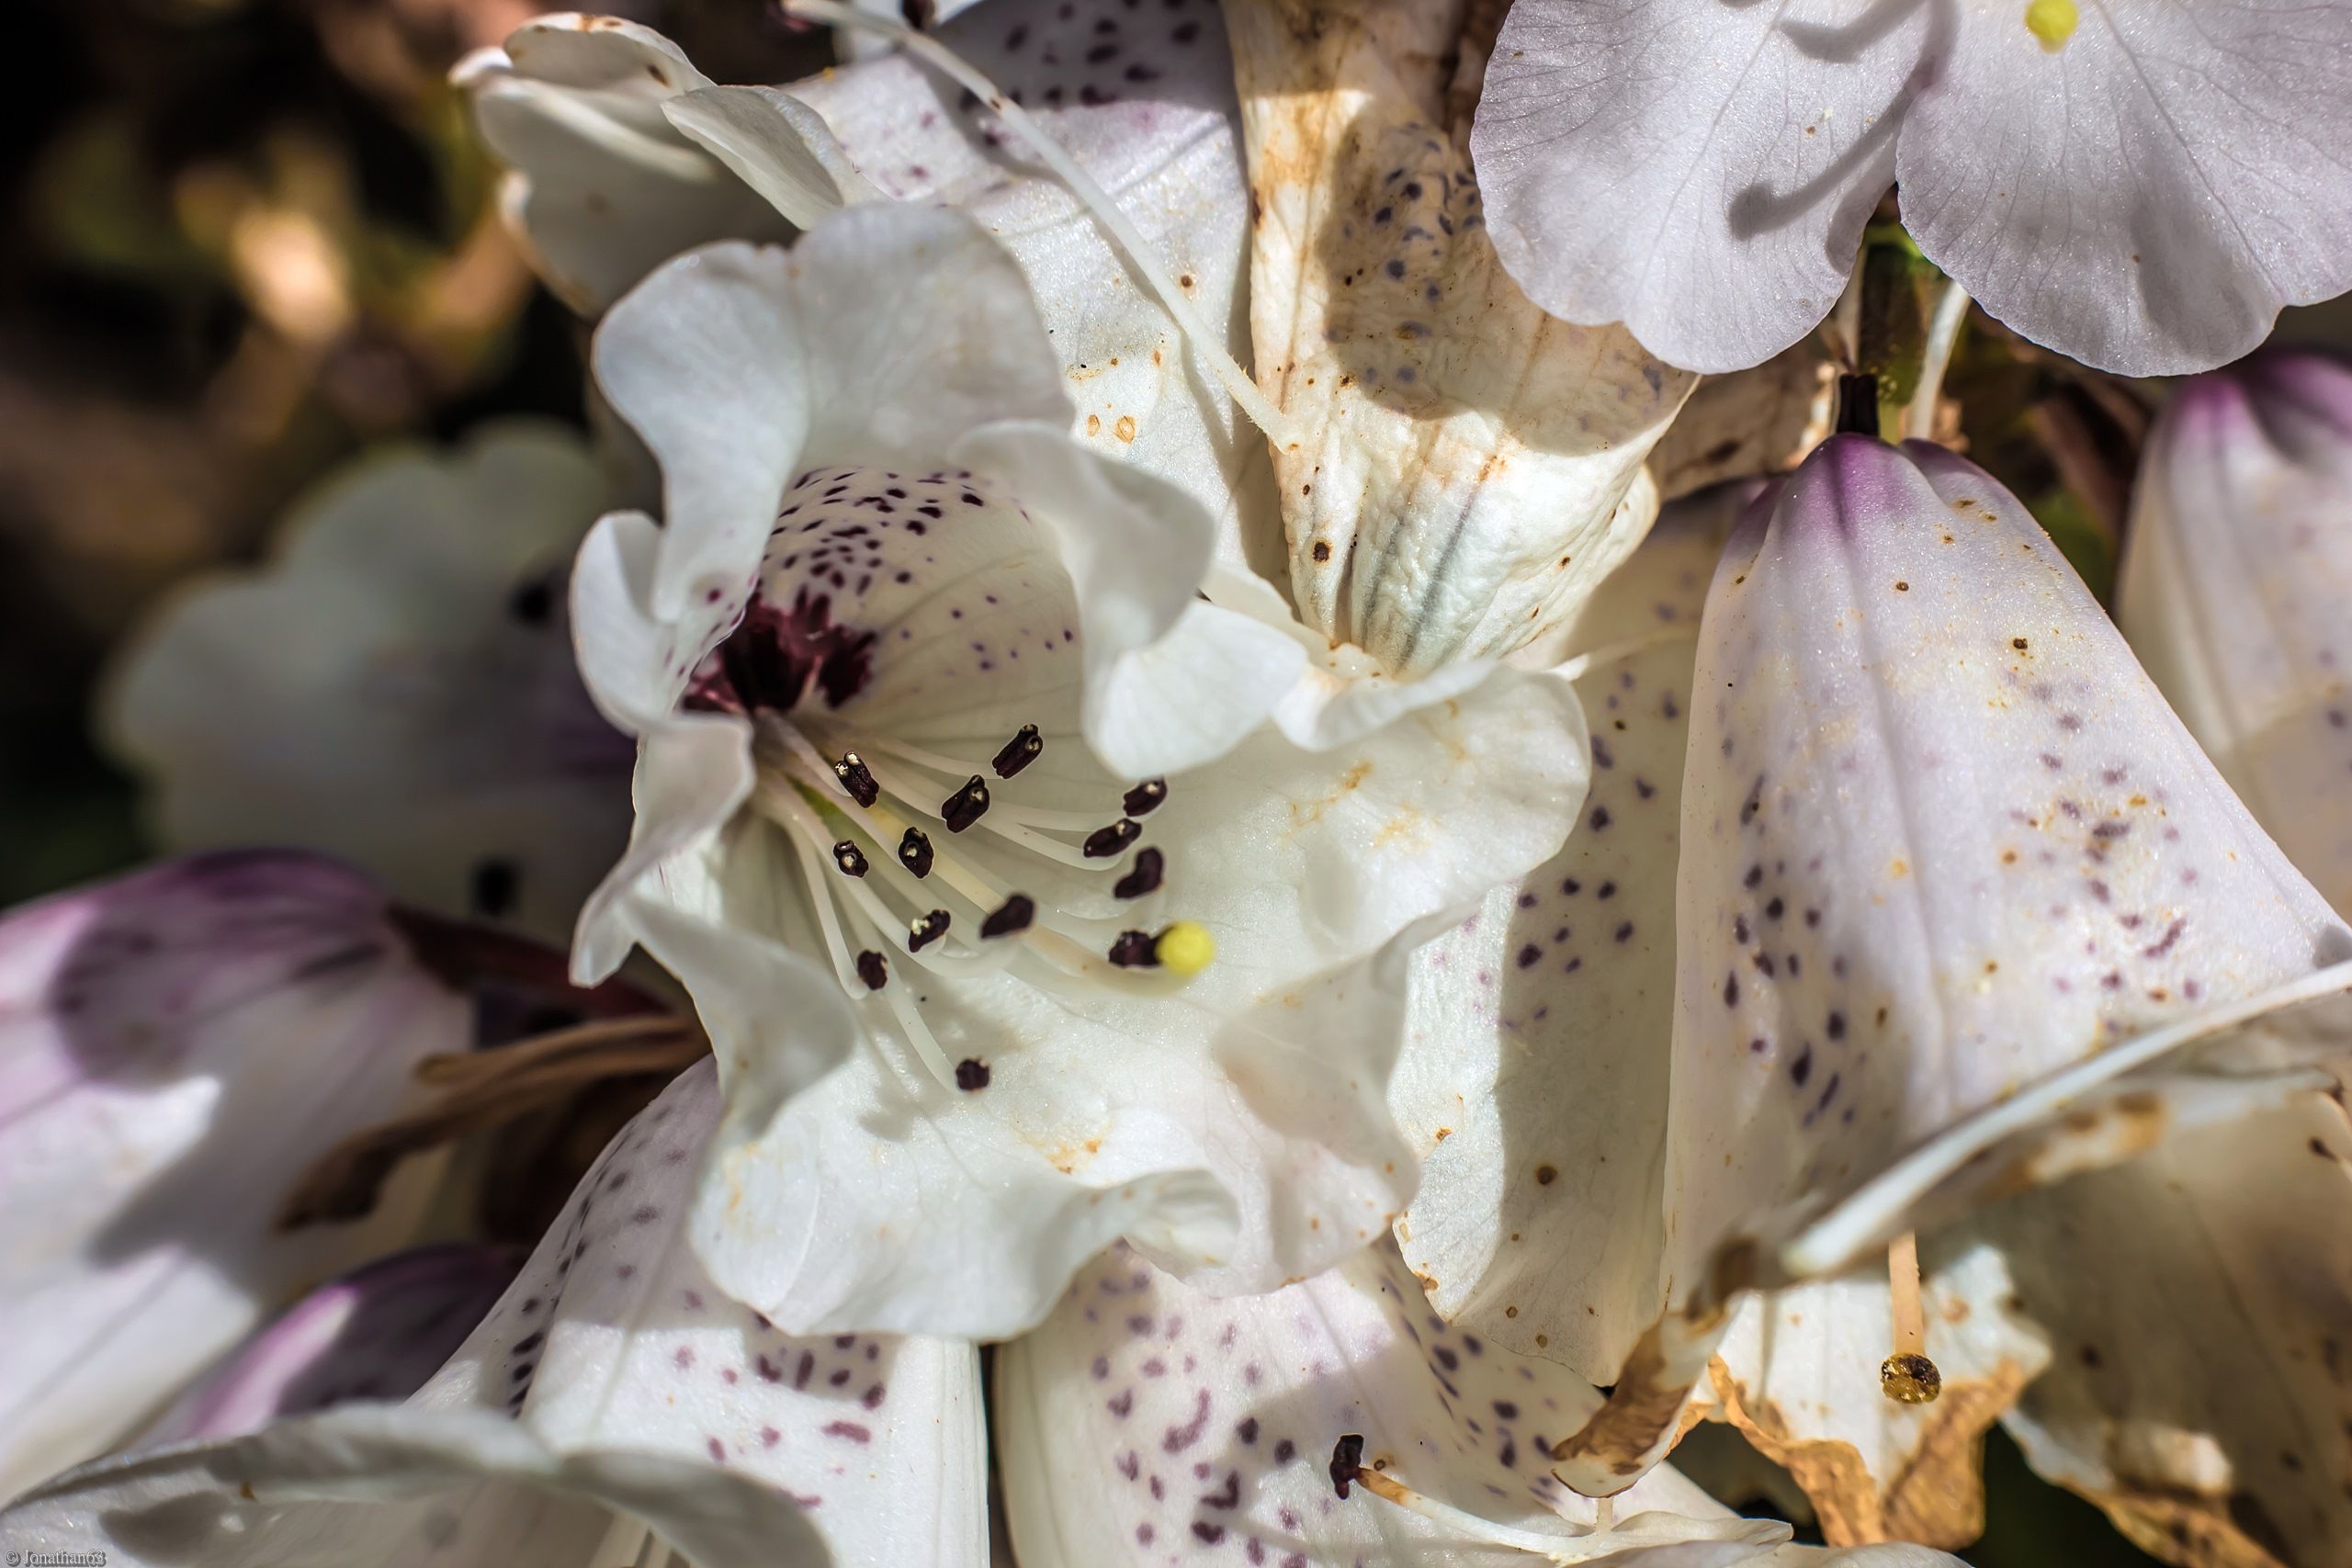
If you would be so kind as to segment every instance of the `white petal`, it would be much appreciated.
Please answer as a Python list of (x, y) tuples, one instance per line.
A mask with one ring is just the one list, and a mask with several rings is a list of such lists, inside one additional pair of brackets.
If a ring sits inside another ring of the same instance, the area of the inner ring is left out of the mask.
[(345, 1137), (416, 1103), (411, 1071), (425, 1055), (468, 1048), (469, 1007), (413, 964), (376, 889), (343, 868), (297, 853), (248, 852), (196, 857), (27, 907), (0, 920), (0, 1247), (10, 1275), (0, 1315), (0, 1495), (107, 1447), (153, 1413), (190, 1375), (234, 1344), (300, 1285), (407, 1238), (430, 1191), (425, 1170), (396, 1182), (367, 1222), (281, 1233), (276, 1215), (298, 1178)]
[(419, 1390), (454, 1353), (514, 1277), (519, 1255), (503, 1247), (449, 1243), (396, 1253), (316, 1289), (211, 1368), (130, 1446), (141, 1449), (258, 1432), (273, 1421), (350, 1402), (403, 1399)]
[(729, 1086), (756, 1071), (760, 1092), (786, 1097), (816, 1081), (857, 1049), (861, 1035), (852, 1010), (831, 976), (804, 955), (683, 912), (667, 900), (641, 893), (627, 901), (622, 916), (634, 938), (686, 987), (711, 1046), (723, 1084)]
[(716, 157), (791, 222), (806, 229), (836, 207), (881, 196), (856, 170), (815, 111), (780, 90), (754, 87), (706, 87), (666, 101), (662, 111), (674, 128)]
[(2208, 369), (2252, 350), (2267, 333), (2280, 306), (2326, 299), (2352, 285), (2352, 14), (2290, 0), (2270, 0), (2192, 10), (2143, 1), (2086, 6), (2062, 49), (2046, 49), (2015, 6), (1956, 7), (1957, 28), (1935, 85), (1922, 94), (1902, 129), (1896, 166), (1905, 225), (1925, 251), (1996, 318), (2035, 341), (2110, 372), (2139, 377)]
[(633, 748), (595, 715), (574, 671), (563, 612), (566, 562), (611, 490), (597, 459), (577, 437), (554, 426), (517, 423), (489, 427), (451, 455), (393, 446), (356, 463), (296, 508), (270, 566), (202, 581), (182, 591), (140, 635), (113, 674), (105, 717), (113, 745), (152, 777), (164, 836), (186, 847), (263, 842), (315, 848), (358, 862), (409, 898), (444, 912), (510, 919), (538, 934), (560, 938), (626, 833), (626, 775)]
[(913, 465), (950, 448), (957, 439), (991, 422), (1033, 420), (1061, 427), (1071, 415), (1062, 371), (1046, 335), (1030, 284), (1010, 253), (968, 215), (908, 204), (875, 203), (835, 213), (793, 249), (792, 293), (820, 396), (813, 404), (810, 452), (828, 462)]
[[(683, 255), (658, 269), (609, 312), (596, 333), (594, 355), (597, 381), (612, 405), (650, 447), (662, 468), (665, 527), (658, 550), (649, 609), (664, 622), (681, 620), (694, 599), (739, 612), (780, 497), (800, 465), (818, 396), (807, 333), (790, 298), (791, 252), (723, 243)], [(694, 660), (674, 677), (681, 687)]]
[(1864, 17), (1820, 0), (1690, 7), (1666, 0), (1520, 0), (1505, 21), (1488, 67), (1470, 147), (1501, 263), (1540, 307), (1572, 322), (1624, 321), (1644, 345), (1671, 363), (1711, 373), (1753, 367), (1797, 341), (1826, 315), (1847, 283), (1865, 220), (1895, 174), (1895, 142), (1917, 70), (1951, 41), (1951, 8), (1933, 5)]
[[(1085, 728), (1095, 751), (1116, 772), (1147, 778), (1208, 761), (1253, 728), (1294, 683), (1302, 660), (1252, 624), (1197, 602), (1216, 547), (1216, 521), (1183, 491), (1144, 471), (1089, 452), (1057, 428), (1006, 423), (976, 430), (950, 449), (949, 459), (985, 472), (1006, 486), (1054, 536), (1075, 593), (1086, 669)], [(1119, 702), (1135, 700), (1136, 681), (1148, 682), (1148, 695), (1173, 709), (1159, 725)], [(1187, 615), (1195, 621), (1195, 634), (1181, 645), (1154, 648)], [(1201, 680), (1186, 681), (1192, 658), (1201, 660)], [(1148, 651), (1149, 672), (1130, 669)]]
[(470, 58), (458, 72), (485, 144), (509, 168), (506, 212), (554, 289), (575, 309), (590, 315), (605, 308), (667, 257), (707, 242), (729, 238), (779, 239), (791, 231), (779, 212), (667, 123), (663, 101), (713, 85), (668, 39), (635, 23), (610, 17), (568, 15), (536, 17), (509, 37), (504, 50)]
[(1408, 1043), (1392, 1099), (1424, 1159), (1423, 1185), (1397, 1229), (1406, 1258), (1446, 1318), (1516, 1351), (1563, 1362), (1592, 1382), (1612, 1382), (1634, 1341), (1663, 1306), (1662, 1159), (1668, 1107), (1674, 961), (1674, 877), (1697, 621), (1718, 553), (1743, 501), (1740, 491), (1725, 491), (1673, 507), (1571, 629), (1568, 652), (1593, 651), (1601, 662), (1576, 682), (1592, 729), (1590, 785), (1578, 828), (1543, 867), (1489, 894), (1476, 917), (1428, 946), (1414, 961)]
[(2150, 673), (2254, 814), (2339, 911), (2352, 909), (2352, 795), (2341, 787), (2352, 758), (2352, 373), (2316, 355), (2269, 358), (2179, 388), (2151, 435), (2119, 582), (2118, 619)]
[[(283, 1424), (256, 1438), (87, 1470), (42, 1490), (10, 1517), (11, 1529), (102, 1540), (126, 1562), (412, 1562), (437, 1551), (463, 1562), (579, 1562), (613, 1525), (605, 1509), (634, 1515), (702, 1568), (910, 1561), (974, 1568), (987, 1562), (980, 1416), (974, 1348), (948, 1340), (789, 1340), (718, 1292), (673, 1228), (718, 1104), (714, 1074), (706, 1066), (688, 1072), (606, 1150), (517, 1282), (441, 1373), (403, 1407), (360, 1407)], [(547, 1540), (506, 1533), (542, 1508)], [(228, 1556), (231, 1530), (244, 1555)]]
[(2098, 1503), (2134, 1541), (2178, 1561), (2340, 1564), (2352, 1560), (2352, 1507), (2340, 1484), (2352, 1461), (2352, 1413), (2341, 1371), (2343, 1328), (2352, 1306), (2352, 1135), (2340, 1105), (2314, 1094), (2278, 1112), (2182, 1136), (2138, 1162), (1987, 1210), (1977, 1228), (2015, 1259), (2019, 1312), (2049, 1332), (2053, 1360), (2007, 1421), (2036, 1470)]
[(1023, 1568), (1080, 1568), (1176, 1551), (1228, 1551), (1268, 1568), (1340, 1568), (1356, 1562), (1408, 1562), (1437, 1568), (1542, 1561), (1461, 1538), (1361, 1491), (1341, 1502), (1329, 1474), (1334, 1443), (1345, 1433), (1364, 1438), (1363, 1463), (1391, 1471), (1421, 1494), (1557, 1543), (1563, 1562), (1645, 1561), (1665, 1540), (1712, 1540), (1715, 1549), (1670, 1561), (1720, 1564), (1759, 1560), (1788, 1527), (1737, 1519), (1671, 1471), (1650, 1476), (1620, 1503), (1617, 1536), (1578, 1540), (1593, 1505), (1567, 1495), (1545, 1472), (1545, 1438), (1581, 1419), (1599, 1396), (1556, 1368), (1525, 1360), (1434, 1318), (1392, 1248), (1382, 1245), (1324, 1274), (1265, 1296), (1223, 1300), (1202, 1294), (1123, 1252), (1110, 1253), (1076, 1279), (1045, 1327), (1000, 1349), (994, 1386), (1009, 1520)]
[(1307, 665), (1306, 651), (1287, 631), (1206, 602), (1188, 604), (1164, 637), (1122, 660), (1088, 692), (1100, 715), (1092, 728), (1094, 748), (1103, 758), (1122, 761), (1132, 774), (1152, 776), (1191, 761), (1225, 755), (1266, 719), (1266, 694), (1278, 693), (1277, 712), (1294, 704)]
[(753, 787), (749, 726), (734, 714), (670, 712), (706, 641), (715, 635), (707, 619), (691, 619), (682, 627), (657, 619), (650, 605), (664, 533), (640, 513), (616, 513), (602, 520), (582, 547), (573, 577), (573, 616), (582, 675), (607, 716), (642, 739), (633, 788), (636, 816), (628, 847), (582, 911), (572, 958), (573, 976), (582, 983), (599, 982), (618, 968), (639, 932), (627, 908), (634, 891), (655, 868), (723, 826)]
[(1254, 183), (1250, 311), (1258, 375), (1295, 426), (1274, 452), (1295, 598), (1311, 628), (1359, 646), (1393, 674), (1424, 674), (1451, 660), (1503, 656), (1563, 620), (1646, 531), (1657, 501), (1641, 464), (1695, 380), (1653, 358), (1621, 327), (1582, 328), (1544, 314), (1502, 270), (1464, 152), (1442, 130), (1455, 18), (1443, 7), (1385, 0), (1301, 28), (1275, 10), (1242, 7), (1229, 14)]
[(2041, 1333), (2018, 1320), (2007, 1267), (1995, 1249), (1979, 1246), (1930, 1266), (1923, 1281), (1927, 1354), (1942, 1375), (1941, 1394), (1928, 1404), (1894, 1403), (1882, 1391), (1880, 1362), (1894, 1348), (1892, 1295), (1883, 1266), (1752, 1297), (1736, 1317), (1710, 1370), (1711, 1389), (1722, 1411), (1765, 1457), (1785, 1467), (1807, 1492), (1826, 1537), (1833, 1541), (1905, 1540), (1962, 1548), (1975, 1541), (1985, 1527), (1985, 1500), (1981, 1467), (1982, 1436), (2051, 1359)]

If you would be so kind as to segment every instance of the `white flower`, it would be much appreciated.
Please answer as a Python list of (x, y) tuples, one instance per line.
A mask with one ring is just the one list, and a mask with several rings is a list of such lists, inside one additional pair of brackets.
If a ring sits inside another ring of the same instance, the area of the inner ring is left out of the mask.
[(628, 830), (627, 780), (634, 748), (598, 716), (579, 680), (564, 623), (569, 559), (595, 515), (614, 502), (612, 483), (579, 437), (554, 426), (514, 423), (489, 426), (450, 456), (393, 446), (346, 468), (295, 509), (270, 566), (197, 581), (175, 595), (119, 660), (103, 718), (115, 749), (151, 777), (162, 834), (176, 846), (287, 843), (340, 855), (377, 874), (403, 897), (444, 913), (507, 919), (544, 937), (561, 938)]
[(2120, 375), (2175, 373), (2215, 367), (2256, 346), (2282, 305), (2324, 299), (2352, 286), (2352, 11), (2288, 0), (2193, 6), (2163, 0), (1903, 0), (1861, 9), (1814, 0), (1698, 5), (1665, 0), (1518, 0), (1497, 39), (1471, 144), (1502, 261), (1538, 303), (1572, 321), (1625, 321), (1646, 346), (1674, 363), (1710, 372), (1758, 364), (1820, 322), (1846, 285), (1865, 221), (1891, 182), (1899, 186), (1905, 224), (1925, 252), (1996, 317), (2035, 341)]
[[(1740, 525), (1713, 579), (1690, 686), (1668, 645), (1586, 679), (1600, 753), (1587, 828), (1544, 874), (1423, 959), (1424, 1007), (1398, 1091), (1424, 1144), (1442, 1117), (1454, 1124), (1405, 1224), (1408, 1255), (1464, 1319), (1514, 1344), (1554, 1333), (1571, 1365), (1620, 1384), (1611, 1410), (1561, 1450), (1574, 1484), (1605, 1491), (1653, 1458), (1712, 1353), (1730, 1358), (1714, 1396), (1751, 1429), (1773, 1387), (1823, 1390), (1767, 1436), (1792, 1453), (1815, 1441), (1854, 1449), (1855, 1472), (1824, 1479), (1853, 1521), (1906, 1517), (1899, 1486), (1915, 1456), (1987, 1422), (2043, 1359), (2032, 1327), (2005, 1323), (2006, 1278), (1951, 1233), (1928, 1247), (1929, 1298), (1968, 1303), (1973, 1327), (1928, 1345), (1955, 1364), (1954, 1404), (1899, 1422), (1873, 1406), (1876, 1361), (1854, 1342), (1890, 1310), (1885, 1280), (1827, 1280), (1867, 1247), (1996, 1196), (2125, 1158), (2181, 1130), (2295, 1102), (2313, 1078), (2293, 1064), (2328, 1048), (2279, 1010), (2345, 987), (2348, 933), (2231, 796), (2031, 519), (1980, 471), (1938, 450), (1837, 437)], [(1752, 1287), (1803, 1287), (1770, 1308), (1807, 1323), (1809, 1339), (1740, 1328), (1730, 1309)], [(1628, 584), (1624, 611), (1689, 614), (1658, 576)], [(1486, 1074), (1497, 1087), (1458, 1111), (1433, 1099), (1429, 1084)], [(1450, 1020), (1491, 1019), (1508, 1073)], [(1668, 770), (1690, 727), (1679, 812), (1655, 775)], [(1659, 892), (1667, 855), (1679, 857), (1671, 941)]]
[[(590, 538), (575, 582), (582, 666), (607, 714), (643, 738), (633, 847), (582, 919), (578, 965), (598, 976), (639, 940), (705, 1003), (725, 993), (764, 1037), (758, 1050), (720, 1051), (731, 1105), (702, 1198), (696, 1241), (720, 1283), (790, 1327), (1008, 1334), (1035, 1323), (1080, 1264), (1122, 1235), (1204, 1288), (1251, 1291), (1317, 1270), (1381, 1232), (1414, 1179), (1381, 1100), (1396, 1043), (1396, 956), (1435, 917), (1551, 852), (1583, 784), (1582, 729), (1566, 684), (1507, 671), (1411, 689), (1299, 686), (1301, 634), (1199, 602), (1215, 543), (1209, 513), (1168, 482), (1095, 456), (1068, 432), (1063, 378), (1012, 258), (954, 212), (872, 203), (831, 215), (790, 252), (713, 246), (661, 270), (605, 319), (596, 354), (605, 389), (663, 463), (667, 521), (609, 517)], [(836, 1051), (851, 1007), (871, 1048)], [(1274, 707), (1317, 750), (1261, 724)]]
[(2352, 910), (2352, 370), (2314, 354), (2277, 353), (2186, 384), (2175, 392), (2149, 437), (2118, 584), (2118, 623), (2181, 717), (2266, 828), (2340, 911)]
[(334, 863), (287, 852), (243, 852), (191, 857), (17, 909), (0, 921), (0, 1245), (7, 1282), (0, 1296), (0, 1496), (121, 1440), (180, 1382), (233, 1345), (300, 1285), (403, 1241), (418, 1223), (431, 1183), (423, 1168), (394, 1183), (365, 1222), (280, 1231), (277, 1209), (295, 1179), (347, 1135), (419, 1102), (410, 1072), (425, 1055), (467, 1049), (473, 1027), (466, 999), (421, 966), (374, 887)]
[[(975, 1568), (989, 1562), (978, 1356), (967, 1342), (857, 1336), (792, 1339), (718, 1291), (679, 1234), (696, 1161), (720, 1114), (716, 1077), (707, 1064), (684, 1075), (607, 1148), (504, 1297), (429, 1379), (412, 1373), (413, 1346), (322, 1342), (304, 1330), (363, 1292), (336, 1286), (274, 1329), (274, 1358), (246, 1357), (210, 1378), (203, 1393), (223, 1418), (42, 1485), (0, 1517), (12, 1541), (90, 1550), (140, 1568), (198, 1561), (503, 1564), (729, 1568), (903, 1562)], [(1950, 1568), (1943, 1554), (1899, 1546), (1843, 1552), (1785, 1546), (1787, 1525), (1737, 1518), (1670, 1471), (1645, 1479), (1608, 1528), (1542, 1473), (1543, 1432), (1597, 1403), (1591, 1388), (1431, 1319), (1392, 1249), (1382, 1246), (1334, 1271), (1264, 1297), (1212, 1300), (1114, 1249), (1075, 1280), (1046, 1325), (1000, 1351), (998, 1458), (1012, 1538), (1025, 1568), (1105, 1564), (1173, 1551), (1216, 1551), (1262, 1568), (1343, 1568), (1377, 1551), (1442, 1568), (1505, 1562), (1655, 1563), (1676, 1542), (1722, 1568)], [(364, 1298), (393, 1319), (446, 1316), (476, 1297), (475, 1273), (410, 1254), (381, 1266)], [(288, 1397), (291, 1386), (422, 1383), (401, 1404)], [(1335, 1494), (1335, 1451), (1351, 1433), (1363, 1445), (1348, 1501)]]

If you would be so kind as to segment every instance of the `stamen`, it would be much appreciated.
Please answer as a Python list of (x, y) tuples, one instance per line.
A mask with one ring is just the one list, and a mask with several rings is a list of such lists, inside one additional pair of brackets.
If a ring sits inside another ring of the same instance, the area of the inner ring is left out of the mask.
[(1127, 791), (1123, 797), (1123, 808), (1129, 818), (1139, 818), (1145, 816), (1165, 802), (1169, 789), (1164, 779), (1156, 778), (1138, 784)]
[(883, 954), (871, 949), (859, 953), (856, 961), (856, 967), (859, 976), (871, 990), (879, 991), (887, 985), (888, 977), (887, 962)]
[(1011, 779), (1043, 754), (1044, 743), (1037, 726), (1025, 723), (997, 754), (992, 762), (993, 769), (1000, 779)]
[(831, 846), (831, 854), (840, 870), (850, 876), (862, 878), (866, 875), (869, 868), (868, 863), (862, 850), (852, 840), (844, 839), (837, 841)]
[(1108, 949), (1107, 957), (1113, 964), (1122, 967), (1157, 967), (1159, 962), (1154, 939), (1148, 933), (1132, 930), (1121, 933)]
[(955, 1077), (956, 1088), (965, 1092), (975, 1092), (987, 1087), (990, 1079), (990, 1071), (987, 1065), (975, 1058), (966, 1058), (956, 1065)]
[(1925, 1315), (1915, 1233), (1905, 1233), (1889, 1246), (1889, 1266), (1894, 1350), (1881, 1365), (1882, 1393), (1889, 1399), (1901, 1404), (1932, 1404), (1940, 1394), (1941, 1376), (1935, 1363), (1925, 1354)]
[(1123, 818), (1117, 821), (1096, 830), (1088, 837), (1082, 846), (1083, 856), (1091, 859), (1108, 858), (1121, 852), (1140, 837), (1140, 825), (1130, 818)]
[(989, 791), (979, 775), (973, 775), (963, 787), (946, 800), (940, 808), (940, 816), (952, 833), (961, 833), (977, 822), (989, 808), (990, 802)]
[(1288, 447), (1295, 441), (1290, 421), (1275, 407), (1224, 346), (1224, 333), (1213, 330), (1125, 213), (1074, 157), (981, 73), (935, 39), (834, 0), (782, 0), (786, 14), (839, 26), (863, 28), (888, 39), (917, 58), (939, 69), (979, 98), (1011, 133), (1026, 143), (1098, 220), (1163, 308), (1174, 319), (1206, 369), (1223, 385), (1238, 410), (1261, 428), (1277, 447)]
[(1025, 895), (1014, 894), (1010, 897), (1003, 905), (986, 917), (981, 927), (981, 936), (987, 940), (1024, 931), (1033, 922), (1035, 911), (1034, 900)]
[[(1436, 1523), (1461, 1540), (1522, 1551), (1562, 1565), (1588, 1560), (1596, 1553), (1591, 1538), (1606, 1532), (1607, 1526), (1584, 1529), (1580, 1538), (1541, 1533), (1501, 1525), (1419, 1494), (1392, 1474), (1361, 1464), (1364, 1439), (1356, 1433), (1341, 1437), (1334, 1449), (1329, 1471), (1338, 1495), (1343, 1500), (1351, 1496), (1351, 1483), (1360, 1483), (1369, 1495)], [(1615, 1545), (1599, 1550), (1616, 1551)]]
[(1131, 871), (1114, 885), (1114, 894), (1124, 900), (1141, 897), (1158, 890), (1162, 884), (1164, 873), (1164, 857), (1157, 847), (1146, 847), (1137, 851)]
[(910, 953), (917, 953), (946, 933), (951, 922), (948, 911), (935, 908), (910, 922), (908, 940)]
[(897, 851), (899, 863), (918, 879), (929, 876), (934, 863), (934, 855), (929, 838), (919, 829), (910, 827), (905, 829)]
[(844, 753), (841, 759), (831, 764), (834, 773), (845, 792), (862, 807), (872, 808), (879, 797), (879, 787), (869, 769), (858, 753), (853, 750)]

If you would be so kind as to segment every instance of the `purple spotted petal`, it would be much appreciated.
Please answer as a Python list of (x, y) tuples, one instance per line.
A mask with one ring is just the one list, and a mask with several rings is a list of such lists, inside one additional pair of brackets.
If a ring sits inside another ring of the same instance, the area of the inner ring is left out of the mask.
[(2340, 911), (2352, 910), (2352, 369), (2317, 355), (2280, 353), (2181, 386), (2150, 435), (2118, 589), (2119, 621), (2154, 680), (2257, 818)]
[(257, 1434), (86, 1467), (27, 1496), (6, 1518), (7, 1532), (103, 1544), (115, 1561), (155, 1567), (224, 1555), (232, 1534), (248, 1562), (547, 1563), (639, 1560), (649, 1529), (701, 1568), (821, 1568), (826, 1563), (904, 1562), (976, 1568), (986, 1562), (982, 1441), (974, 1348), (960, 1342), (842, 1337), (798, 1341), (781, 1335), (709, 1284), (675, 1227), (720, 1101), (708, 1062), (684, 1074), (610, 1145), (508, 1292), (433, 1381), (401, 1406), (356, 1404), (277, 1422)]
[(417, 967), (373, 886), (334, 863), (293, 852), (251, 852), (198, 856), (53, 898), (0, 917), (0, 1257), (8, 1258), (9, 1286), (0, 1296), (0, 1494), (113, 1443), (302, 1284), (405, 1240), (426, 1192), (420, 1180), (397, 1181), (372, 1218), (356, 1224), (278, 1233), (275, 1216), (298, 1177), (343, 1138), (413, 1103), (413, 1066), (424, 1055), (468, 1046), (468, 1004)]
[[(2086, 1070), (2060, 1102), (2108, 1075), (2143, 1066), (2136, 1043), (2299, 981), (2352, 954), (2352, 934), (2261, 831), (2166, 706), (2080, 581), (2021, 507), (1975, 468), (1938, 449), (1835, 437), (1794, 477), (1771, 514), (1752, 513), (1718, 570), (1701, 647), (1682, 836), (1675, 1126), (1668, 1191), (1680, 1280), (1702, 1278), (1720, 1244), (1781, 1213), (1847, 1200), (1930, 1140), (2066, 1070)], [(1985, 1127), (1987, 1139), (2030, 1128), (2014, 1103)]]
[(217, 1365), (137, 1440), (143, 1447), (256, 1432), (277, 1418), (301, 1415), (352, 1401), (404, 1399), (423, 1386), (465, 1339), (514, 1278), (516, 1258), (502, 1248), (445, 1244), (408, 1251), (371, 1263), (312, 1292)]
[[(1544, 1448), (1599, 1404), (1593, 1390), (1559, 1368), (1516, 1356), (1435, 1316), (1392, 1247), (1383, 1244), (1317, 1277), (1265, 1296), (1218, 1300), (1192, 1291), (1118, 1248), (1079, 1275), (1043, 1329), (1000, 1349), (995, 1391), (1008, 1515), (1023, 1568), (1073, 1568), (1191, 1555), (1273, 1568), (1340, 1568), (1358, 1562), (1513, 1562), (1364, 1494), (1337, 1498), (1329, 1466), (1340, 1436), (1363, 1436), (1362, 1462), (1487, 1520), (1544, 1533), (1583, 1562), (1621, 1555), (1575, 1539), (1594, 1510), (1552, 1480)], [(1619, 1504), (1623, 1557), (1630, 1565), (1668, 1539), (1710, 1541), (1684, 1562), (1730, 1564), (1785, 1539), (1785, 1527), (1736, 1519), (1676, 1473), (1650, 1475)]]

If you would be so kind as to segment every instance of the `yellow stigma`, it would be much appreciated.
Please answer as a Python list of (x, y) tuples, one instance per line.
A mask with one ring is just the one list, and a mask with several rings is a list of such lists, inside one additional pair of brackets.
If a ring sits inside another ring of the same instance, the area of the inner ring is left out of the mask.
[(2062, 51), (2078, 27), (2079, 16), (2075, 0), (2029, 0), (2025, 13), (2025, 25), (2047, 52), (2055, 53)]
[(1215, 958), (1216, 942), (1211, 933), (1198, 922), (1180, 920), (1170, 924), (1158, 935), (1153, 948), (1154, 955), (1162, 967), (1181, 976), (1188, 978), (1204, 970)]

